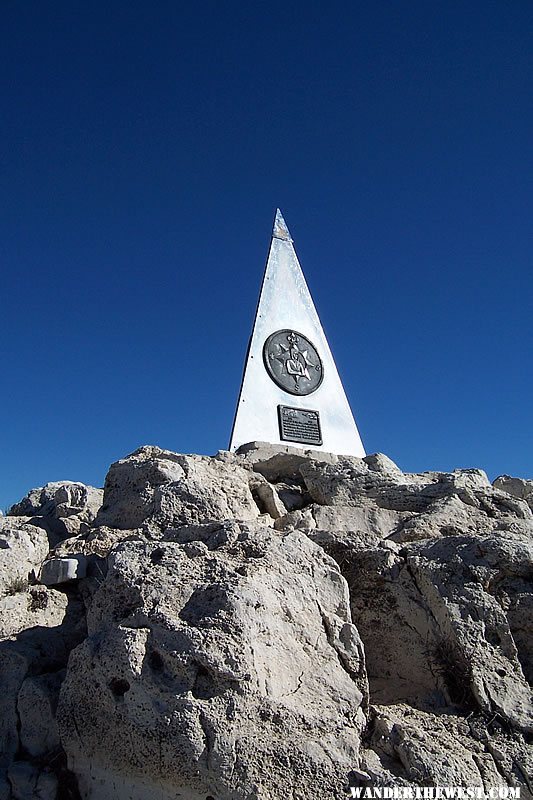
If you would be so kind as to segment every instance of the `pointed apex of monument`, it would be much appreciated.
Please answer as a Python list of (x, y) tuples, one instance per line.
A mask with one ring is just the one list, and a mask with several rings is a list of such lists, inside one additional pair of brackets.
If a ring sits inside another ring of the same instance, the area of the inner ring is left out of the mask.
[(285, 446), (317, 449), (332, 453), (363, 457), (365, 452), (332, 355), (295, 252), (291, 237), (279, 208), (276, 213), (272, 237), (244, 371), (230, 443), (230, 450), (235, 451), (245, 443), (260, 441)]
[(275, 219), (273, 229), (273, 237), (287, 241), (292, 242), (292, 238), (279, 208), (276, 211)]

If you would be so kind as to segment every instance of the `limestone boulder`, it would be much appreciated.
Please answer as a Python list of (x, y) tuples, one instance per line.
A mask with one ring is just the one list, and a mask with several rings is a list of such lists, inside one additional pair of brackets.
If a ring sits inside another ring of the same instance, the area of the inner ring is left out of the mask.
[(55, 716), (60, 687), (65, 674), (65, 670), (39, 675), (30, 675), (23, 682), (17, 696), (17, 710), (20, 722), (20, 743), (23, 749), (33, 758), (42, 758), (60, 748), (59, 732)]
[(60, 592), (36, 585), (0, 599), (0, 639), (17, 636), (33, 628), (54, 628), (61, 625), (66, 613), (68, 602), (68, 597)]
[(524, 675), (520, 657), (505, 608), (504, 594), (512, 592), (533, 574), (533, 539), (492, 534), (486, 537), (450, 537), (446, 539), (410, 545), (405, 552), (407, 566), (437, 625), (441, 647), (447, 648), (450, 671), (455, 668), (455, 676), (471, 693), (472, 699), (483, 712), (496, 714), (513, 726), (528, 733), (533, 732), (533, 708), (531, 690)]
[(495, 528), (495, 519), (480, 509), (465, 503), (456, 493), (451, 494), (433, 501), (426, 511), (416, 514), (402, 514), (396, 527), (389, 535), (392, 540), (399, 543), (464, 534), (475, 535), (488, 533)]
[(512, 585), (511, 591), (507, 594), (504, 600), (507, 617), (518, 655), (526, 679), (533, 687), (533, 594), (530, 581), (519, 579), (511, 579)]
[[(44, 711), (48, 702), (49, 713), (37, 725), (35, 705), (29, 700), (30, 688), (28, 684), (19, 704), (19, 695), (27, 679), (64, 669), (71, 649), (82, 641), (86, 634), (84, 609), (81, 602), (62, 593), (40, 586), (31, 586), (29, 590), (5, 597), (0, 602), (0, 769), (15, 769), (15, 774), (25, 773), (21, 765), (15, 767), (14, 762), (23, 745), (20, 738), (23, 730), (25, 742), (30, 743), (32, 729), (37, 740), (46, 736), (43, 727), (46, 718), (51, 726), (55, 707), (52, 691), (49, 702), (44, 699), (46, 679), (41, 682), (41, 710)], [(32, 690), (38, 691), (35, 684)], [(49, 734), (54, 738), (52, 729)]]
[(380, 507), (372, 503), (366, 503), (359, 506), (324, 506), (313, 504), (310, 508), (318, 530), (331, 531), (349, 531), (367, 535), (367, 541), (377, 542), (392, 536), (402, 526), (408, 515)]
[(509, 735), (495, 720), (478, 715), (458, 716), (448, 712), (436, 714), (406, 705), (372, 706), (371, 711), (372, 720), (368, 740), (369, 748), (362, 751), (361, 772), (365, 773), (369, 784), (392, 786), (451, 786), (478, 787), (482, 789), (511, 786), (519, 788), (521, 798), (531, 798), (530, 777), (533, 773), (533, 749), (520, 734)]
[(27, 675), (31, 665), (31, 659), (32, 653), (26, 651), (22, 648), (18, 648), (11, 643), (0, 642), (0, 770), (6, 770), (14, 760), (19, 749), (19, 719), (17, 709), (17, 697), (23, 682)]
[(157, 487), (182, 479), (185, 473), (180, 461), (182, 457), (169, 451), (163, 450), (157, 447), (145, 446), (123, 459), (112, 464), (105, 479), (103, 503), (96, 524), (122, 529), (132, 529), (139, 526), (154, 513), (154, 494)]
[(258, 484), (253, 494), (260, 511), (262, 509), (274, 519), (278, 519), (282, 517), (287, 513), (287, 509), (277, 490), (278, 489), (266, 481)]
[(372, 701), (379, 704), (408, 703), (423, 708), (445, 708), (448, 704), (445, 694), (445, 682), (433, 659), (439, 640), (439, 634), (434, 620), (409, 571), (404, 556), (400, 555), (399, 546), (394, 543), (382, 542), (377, 546), (362, 534), (330, 531), (311, 531), (308, 535), (336, 560), (349, 586), (352, 618), (365, 645), (365, 657)]
[(9, 515), (30, 517), (33, 523), (45, 529), (50, 535), (53, 543), (70, 536), (75, 535), (88, 528), (96, 516), (102, 503), (103, 495), (103, 490), (79, 482), (65, 481), (48, 482), (44, 487), (34, 488), (18, 503), (9, 510)]
[(39, 581), (46, 586), (53, 586), (71, 582), (85, 577), (87, 573), (87, 558), (83, 555), (77, 554), (69, 557), (55, 557), (49, 558), (44, 561), (39, 574)]
[(306, 463), (315, 461), (333, 464), (337, 462), (338, 458), (335, 454), (287, 445), (281, 445), (262, 442), (252, 442), (242, 446), (237, 450), (236, 455), (223, 451), (219, 452), (217, 458), (224, 460), (230, 459), (235, 460), (241, 465), (262, 475), (271, 483), (276, 483), (287, 480), (300, 479), (300, 467)]
[(474, 531), (467, 535), (429, 538), (400, 545), (391, 538), (377, 542), (362, 532), (310, 529), (306, 533), (336, 560), (349, 585), (352, 617), (364, 642), (371, 697), (378, 703), (406, 703), (428, 710), (453, 706), (495, 715), (516, 729), (529, 733), (533, 724), (530, 681), (532, 670), (531, 626), (533, 555), (533, 537), (530, 522), (518, 519), (513, 522), (499, 521), (499, 526), (488, 532)]
[(493, 486), (497, 489), (502, 491), (518, 499), (525, 501), (533, 511), (533, 480), (530, 480), (503, 475), (495, 479)]
[(71, 656), (58, 707), (60, 735), (84, 797), (176, 798), (179, 794), (191, 800), (229, 800), (321, 797), (332, 800), (347, 788), (347, 773), (357, 765), (367, 691), (363, 647), (350, 617), (347, 587), (334, 561), (299, 531), (281, 534), (257, 524), (224, 523), (174, 528), (174, 541), (124, 541), (110, 555), (108, 576), (94, 597), (88, 620), (90, 636)]
[(127, 529), (112, 528), (102, 525), (97, 527), (93, 527), (85, 533), (61, 541), (50, 553), (50, 557), (63, 558), (82, 556), (89, 560), (93, 557), (104, 559), (117, 544), (127, 539), (136, 539), (143, 538), (144, 534), (141, 528), (131, 530)]
[(399, 478), (403, 475), (402, 471), (389, 457), (382, 453), (376, 453), (365, 456), (362, 460), (369, 468), (372, 471), (393, 477)]
[(144, 447), (109, 468), (103, 497), (83, 498), (82, 485), (63, 482), (32, 491), (0, 524), (0, 800), (47, 800), (80, 796), (84, 800), (301, 800), (317, 797), (332, 800), (350, 795), (347, 786), (513, 786), (521, 789), (521, 800), (533, 800), (533, 705), (533, 522), (530, 481), (501, 476), (491, 486), (483, 470), (405, 473), (382, 453), (356, 458), (258, 442), (209, 458)]
[(281, 531), (287, 531), (295, 529), (306, 531), (310, 531), (316, 529), (316, 522), (313, 515), (311, 506), (302, 510), (298, 510), (292, 511), (280, 517), (274, 521), (274, 529)]
[(433, 481), (428, 478), (426, 483), (415, 482), (398, 470), (392, 470), (388, 464), (382, 469), (376, 468), (382, 464), (377, 460), (372, 463), (372, 468), (364, 459), (353, 457), (340, 457), (336, 463), (314, 462), (310, 461), (300, 466), (300, 472), (307, 490), (313, 501), (321, 505), (332, 506), (362, 506), (368, 501), (372, 501), (380, 507), (396, 511), (422, 512), (431, 504), (433, 498), (424, 491)]
[(122, 529), (134, 529), (144, 524), (155, 534), (169, 527), (185, 524), (195, 524), (230, 518), (243, 520), (254, 519), (259, 516), (259, 510), (254, 500), (250, 489), (247, 471), (231, 461), (223, 461), (202, 456), (189, 456), (176, 454), (156, 447), (143, 447), (128, 457), (112, 465), (106, 478), (104, 490), (104, 503), (95, 524)]
[[(98, 526), (89, 529), (84, 533), (63, 540), (50, 551), (41, 566), (38, 576), (39, 582), (48, 586), (67, 584), (86, 578), (102, 578), (106, 569), (106, 556), (119, 542), (130, 538), (134, 539), (145, 538), (142, 529), (133, 530), (112, 528), (105, 526)], [(83, 585), (87, 588), (87, 582)]]
[(7, 516), (0, 518), (0, 597), (11, 594), (16, 594), (25, 588), (31, 580), (34, 580), (49, 549), (48, 539), (45, 531), (29, 523), (27, 518)]
[[(301, 465), (299, 470), (311, 499), (320, 505), (333, 506), (363, 506), (369, 502), (383, 509), (420, 515), (427, 512), (432, 513), (436, 504), (444, 500), (456, 498), (465, 506), (472, 508), (491, 519), (512, 518), (533, 520), (533, 514), (525, 501), (491, 486), (483, 470), (457, 470), (452, 473), (437, 473), (403, 474), (397, 467), (395, 471), (387, 462), (372, 456), (365, 459), (341, 456), (335, 464), (309, 461)], [(411, 526), (417, 523), (410, 521)]]

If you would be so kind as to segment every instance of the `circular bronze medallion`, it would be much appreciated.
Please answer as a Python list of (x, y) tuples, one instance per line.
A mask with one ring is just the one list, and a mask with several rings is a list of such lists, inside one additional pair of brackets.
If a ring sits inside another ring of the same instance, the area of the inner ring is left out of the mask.
[(263, 349), (264, 364), (269, 375), (276, 384), (285, 391), (293, 395), (305, 396), (315, 391), (321, 383), (323, 378), (323, 368), (321, 360), (315, 347), (304, 335), (292, 330), (284, 329), (271, 334), (265, 342)]

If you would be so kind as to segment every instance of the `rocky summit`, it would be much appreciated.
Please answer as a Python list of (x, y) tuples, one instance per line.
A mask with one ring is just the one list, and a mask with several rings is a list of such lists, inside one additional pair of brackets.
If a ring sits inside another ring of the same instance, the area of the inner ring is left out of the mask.
[(103, 490), (72, 482), (56, 482), (32, 491), (0, 519), (0, 800), (335, 800), (351, 796), (351, 788), (441, 786), (520, 789), (521, 799), (533, 798), (533, 481), (501, 476), (492, 485), (480, 469), (404, 474), (387, 456), (348, 457), (252, 442), (235, 454), (221, 451), (214, 457), (178, 454), (148, 445), (110, 466)]

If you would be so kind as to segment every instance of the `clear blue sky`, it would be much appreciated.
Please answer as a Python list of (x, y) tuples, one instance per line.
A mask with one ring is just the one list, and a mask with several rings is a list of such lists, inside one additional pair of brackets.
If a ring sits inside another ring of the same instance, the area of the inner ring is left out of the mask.
[(533, 476), (532, 391), (533, 4), (528, 0), (344, 2), (141, 2), (137, 0), (3, 0), (1, 7), (1, 365), (0, 507), (14, 502), (33, 486), (68, 478), (101, 486), (109, 463), (148, 443), (183, 452), (212, 453), (227, 445), (275, 207), (282, 207), (368, 452), (384, 451), (407, 471), (480, 466), (489, 472)]

